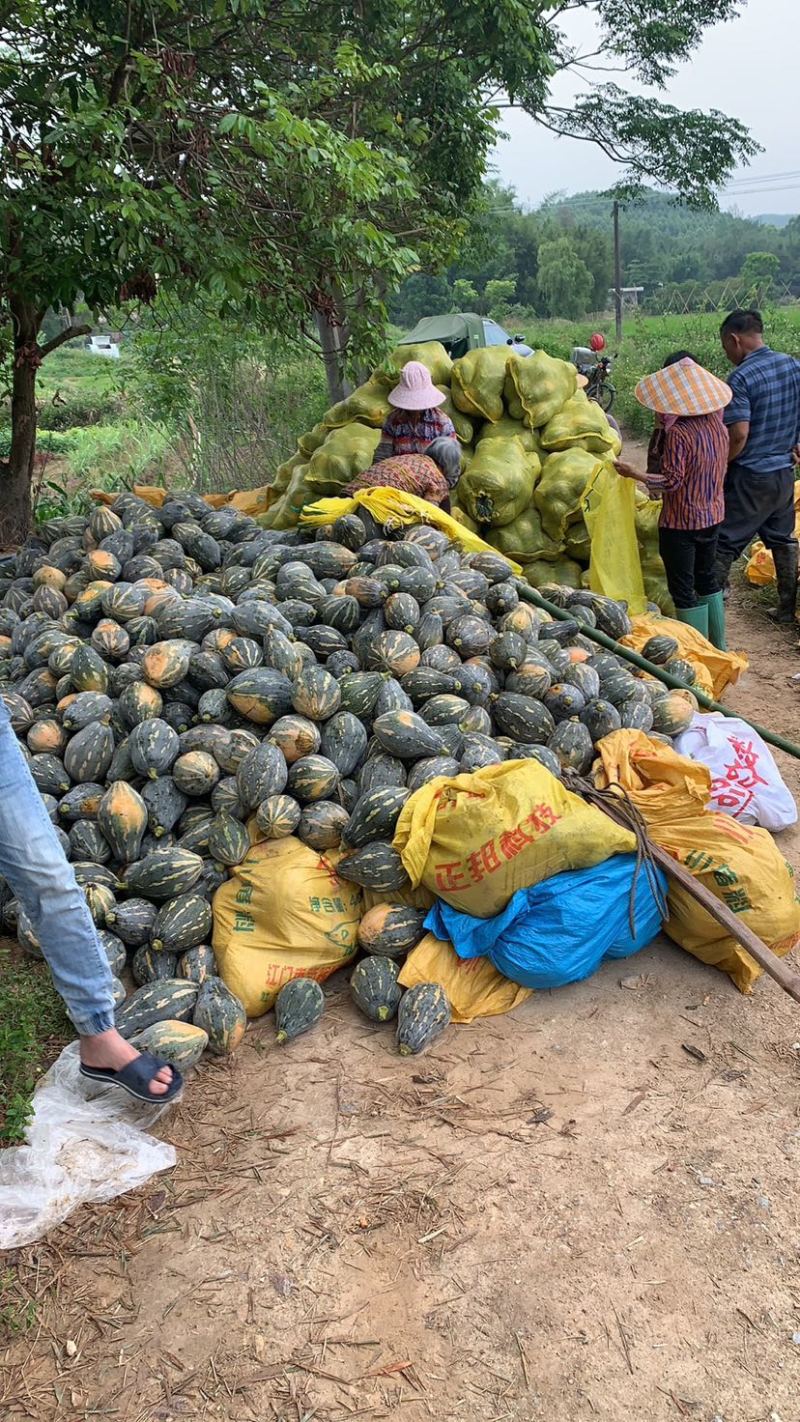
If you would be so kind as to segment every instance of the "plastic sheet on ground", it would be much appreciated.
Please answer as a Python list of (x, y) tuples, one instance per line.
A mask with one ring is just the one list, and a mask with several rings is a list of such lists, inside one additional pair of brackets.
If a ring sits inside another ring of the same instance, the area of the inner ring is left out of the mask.
[[(632, 617), (632, 632), (621, 639), (622, 644), (641, 654), (648, 640), (655, 635), (667, 635), (677, 641), (679, 650), (676, 655), (707, 671), (714, 699), (719, 699), (727, 686), (737, 682), (741, 673), (747, 670), (749, 663), (744, 655), (729, 651), (721, 651), (699, 632), (688, 624), (669, 618), (645, 613)], [(699, 680), (700, 690), (705, 689), (702, 676)]]
[[(587, 978), (607, 959), (627, 958), (646, 947), (659, 932), (662, 917), (649, 878), (642, 866), (636, 876), (636, 854), (616, 855), (596, 867), (563, 872), (515, 894), (503, 912), (486, 920), (456, 910), (439, 900), (426, 918), (426, 927), (439, 936), (450, 940), (461, 958), (483, 962), (483, 954), (505, 978), (532, 989), (550, 989)], [(656, 870), (662, 901), (666, 895), (666, 877)], [(634, 929), (630, 923), (630, 895), (635, 882)]]
[(69, 1043), (38, 1086), (34, 1098), (34, 1115), (26, 1133), (26, 1145), (0, 1150), (0, 1249), (16, 1248), (38, 1240), (82, 1204), (111, 1200), (144, 1184), (151, 1176), (176, 1164), (175, 1148), (147, 1133), (168, 1107), (142, 1105), (119, 1089), (91, 1082), (79, 1075), (78, 1042)]

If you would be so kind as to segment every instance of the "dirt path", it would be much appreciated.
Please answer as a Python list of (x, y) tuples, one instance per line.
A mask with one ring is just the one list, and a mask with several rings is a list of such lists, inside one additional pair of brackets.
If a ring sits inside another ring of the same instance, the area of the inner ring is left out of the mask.
[[(408, 1060), (394, 1054), (391, 1034), (357, 1019), (340, 978), (328, 983), (328, 1008), (320, 1030), (284, 1051), (273, 1047), (271, 1022), (253, 1026), (233, 1063), (201, 1067), (164, 1131), (179, 1149), (179, 1166), (134, 1196), (82, 1212), (41, 1245), (9, 1259), (3, 1276), (7, 1320), (28, 1291), (36, 1304), (12, 1342), (0, 1382), (0, 1418), (113, 1418), (165, 1422), (172, 1418), (335, 1422), (352, 1417), (475, 1422), (679, 1419), (720, 1422), (798, 1422), (800, 1412), (800, 1222), (798, 1215), (800, 1015), (768, 980), (747, 1000), (723, 977), (660, 940), (632, 964), (608, 966), (586, 984), (535, 996), (512, 1016), (451, 1029), (425, 1057)], [(800, 659), (787, 632), (779, 632), (739, 593), (730, 612), (731, 644), (749, 651), (753, 668), (730, 702), (800, 740)], [(779, 756), (788, 783), (800, 795), (800, 764)], [(800, 837), (783, 836), (787, 858), (800, 864)]]

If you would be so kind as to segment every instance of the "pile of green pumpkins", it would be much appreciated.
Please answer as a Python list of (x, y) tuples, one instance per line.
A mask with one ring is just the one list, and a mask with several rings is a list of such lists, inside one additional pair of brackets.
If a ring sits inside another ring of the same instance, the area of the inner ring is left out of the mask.
[[(337, 874), (392, 902), (410, 887), (392, 836), (402, 805), (425, 782), (531, 756), (558, 777), (565, 766), (588, 772), (597, 741), (619, 727), (636, 727), (669, 739), (691, 720), (693, 698), (632, 674), (628, 666), (584, 635), (595, 626), (617, 639), (631, 628), (624, 606), (584, 590), (553, 586), (547, 592), (571, 617), (559, 622), (522, 600), (507, 560), (495, 552), (465, 554), (436, 529), (421, 525), (389, 538), (364, 513), (315, 531), (266, 529), (230, 506), (214, 510), (195, 493), (179, 491), (157, 508), (128, 491), (84, 516), (41, 523), (21, 551), (0, 563), (0, 692), (28, 765), (96, 923), (114, 975), (120, 1030), (188, 1066), (205, 1050), (232, 1052), (246, 1029), (244, 1010), (217, 973), (213, 945), (213, 896), (254, 840), (294, 835), (317, 851), (344, 850)], [(407, 1016), (400, 1048), (421, 1049), (448, 1017), (440, 989)], [(3, 886), (0, 903), (3, 926), (33, 955), (41, 951), (23, 908)]]

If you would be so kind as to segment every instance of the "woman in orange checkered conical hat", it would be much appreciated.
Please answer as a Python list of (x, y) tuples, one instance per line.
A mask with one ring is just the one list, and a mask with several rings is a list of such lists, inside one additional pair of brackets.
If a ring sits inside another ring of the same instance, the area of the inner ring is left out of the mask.
[(712, 414), (723, 409), (732, 400), (732, 390), (728, 385), (686, 354), (682, 354), (679, 359), (642, 378), (635, 388), (634, 394), (639, 403), (662, 416), (692, 418)]
[(725, 645), (724, 608), (716, 564), (718, 530), (724, 516), (724, 483), (728, 463), (729, 439), (721, 414), (732, 398), (731, 388), (683, 350), (667, 358), (662, 369), (641, 379), (634, 390), (637, 400), (656, 414), (656, 428), (650, 442), (646, 474), (620, 459), (615, 466), (619, 474), (644, 481), (652, 497), (662, 499), (659, 521), (659, 549), (665, 570), (668, 589), (675, 606), (675, 615), (723, 649)]

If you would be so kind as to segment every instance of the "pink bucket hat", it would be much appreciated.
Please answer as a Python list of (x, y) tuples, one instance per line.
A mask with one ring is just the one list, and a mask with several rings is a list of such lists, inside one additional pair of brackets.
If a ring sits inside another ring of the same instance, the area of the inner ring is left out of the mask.
[(410, 361), (403, 368), (397, 386), (388, 394), (388, 401), (392, 406), (406, 410), (427, 410), (438, 406), (446, 400), (446, 394), (437, 389), (426, 366), (422, 362)]

